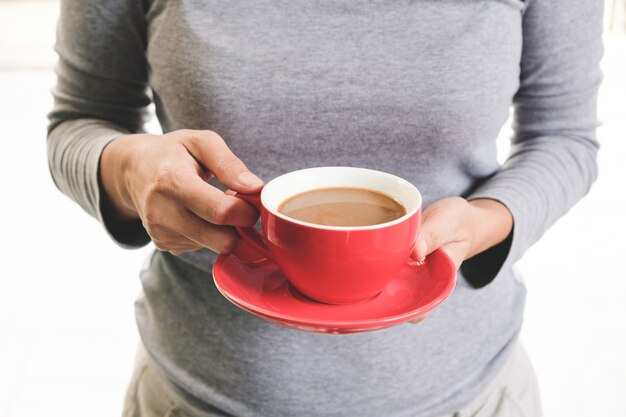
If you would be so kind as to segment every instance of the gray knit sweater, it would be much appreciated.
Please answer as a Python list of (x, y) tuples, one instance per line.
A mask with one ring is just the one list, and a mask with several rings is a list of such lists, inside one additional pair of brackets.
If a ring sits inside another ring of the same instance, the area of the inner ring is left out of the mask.
[[(264, 181), (291, 170), (324, 165), (351, 165), (387, 171), (411, 181), (422, 191), (426, 205), (447, 195), (495, 199), (505, 204), (514, 216), (514, 231), (506, 241), (464, 263), (453, 295), (420, 325), (402, 325), (378, 332), (341, 336), (308, 334), (277, 327), (234, 307), (218, 293), (209, 274), (215, 256), (207, 250), (179, 257), (157, 252), (141, 276), (144, 290), (137, 302), (136, 315), (141, 338), (160, 371), (174, 387), (214, 414), (247, 417), (314, 416), (436, 416), (454, 411), (468, 403), (494, 376), (508, 356), (522, 325), (525, 288), (511, 267), (548, 228), (587, 192), (596, 175), (596, 96), (600, 78), (602, 0), (418, 0), (410, 1), (370, 0), (171, 0), (64, 0), (56, 45), (60, 57), (48, 138), (50, 169), (58, 187), (106, 226), (111, 237), (125, 247), (147, 244), (149, 238), (139, 223), (122, 229), (101, 214), (97, 164), (103, 147), (117, 136), (142, 130), (146, 107), (153, 101), (164, 132), (182, 128), (214, 130), (224, 137), (233, 151)], [(510, 156), (502, 167), (496, 160), (496, 136), (514, 106), (514, 132)]]

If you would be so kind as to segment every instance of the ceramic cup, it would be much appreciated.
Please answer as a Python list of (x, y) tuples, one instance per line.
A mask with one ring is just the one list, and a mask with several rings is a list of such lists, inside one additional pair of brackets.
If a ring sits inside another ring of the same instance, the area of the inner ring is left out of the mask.
[[(262, 232), (254, 228), (236, 228), (243, 240), (256, 251), (276, 263), (292, 285), (305, 295), (317, 301), (332, 304), (347, 304), (369, 299), (380, 293), (390, 281), (410, 261), (409, 257), (415, 244), (421, 220), (422, 197), (417, 189), (409, 182), (391, 174), (368, 169), (349, 167), (318, 167), (291, 172), (273, 179), (257, 194), (237, 194), (238, 197), (252, 204), (261, 212)], [(352, 227), (328, 226), (299, 221), (278, 212), (279, 205), (292, 196), (307, 191), (327, 187), (352, 187), (368, 189), (386, 194), (398, 200), (408, 210), (405, 215), (390, 222), (375, 225)]]

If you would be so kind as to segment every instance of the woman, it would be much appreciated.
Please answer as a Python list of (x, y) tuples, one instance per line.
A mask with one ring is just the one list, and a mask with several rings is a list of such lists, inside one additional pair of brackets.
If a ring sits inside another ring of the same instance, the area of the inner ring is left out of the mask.
[[(198, 1), (64, 0), (56, 45), (60, 57), (48, 138), (50, 168), (57, 186), (103, 224), (111, 237), (123, 247), (138, 247), (152, 240), (158, 248), (141, 277), (144, 291), (135, 308), (142, 344), (125, 406), (124, 416), (516, 416), (541, 415), (535, 376), (518, 341), (526, 289), (511, 267), (544, 231), (586, 193), (596, 176), (596, 96), (600, 78), (602, 3), (584, 0), (571, 7), (566, 0), (384, 1)], [(422, 191), (427, 208), (415, 255), (418, 259), (442, 246), (459, 268), (457, 286), (451, 297), (418, 326), (401, 325), (382, 331), (343, 336), (307, 334), (274, 326), (234, 307), (219, 294), (209, 276), (216, 254), (235, 251), (239, 243), (232, 225), (253, 225), (258, 215), (251, 206), (222, 191), (255, 192), (266, 179), (297, 169), (327, 165), (353, 165), (386, 171), (411, 181)], [(510, 156), (502, 167), (497, 163), (495, 138), (514, 106), (514, 134)], [(146, 108), (153, 101), (165, 135), (140, 134)]]

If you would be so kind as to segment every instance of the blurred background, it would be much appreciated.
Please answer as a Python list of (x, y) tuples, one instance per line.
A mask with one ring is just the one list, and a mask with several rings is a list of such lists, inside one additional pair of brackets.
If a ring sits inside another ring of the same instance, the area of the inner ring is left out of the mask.
[[(105, 417), (120, 415), (123, 398), (131, 372), (138, 339), (132, 305), (140, 289), (138, 273), (152, 247), (126, 252), (113, 244), (96, 222), (55, 188), (48, 172), (45, 149), (46, 115), (52, 105), (50, 90), (54, 83), (53, 68), (56, 58), (52, 48), (59, 5), (57, 0), (0, 0), (0, 417), (75, 416)], [(546, 416), (590, 417), (595, 416), (626, 416), (626, 275), (622, 262), (626, 257), (626, 196), (624, 163), (626, 159), (626, 70), (626, 0), (606, 1), (604, 80), (600, 97), (600, 178), (588, 196), (552, 228), (518, 265), (528, 286), (527, 309), (522, 337), (539, 377)], [(506, 157), (508, 126), (501, 133), (501, 158)], [(158, 133), (158, 124), (153, 120), (147, 129)]]

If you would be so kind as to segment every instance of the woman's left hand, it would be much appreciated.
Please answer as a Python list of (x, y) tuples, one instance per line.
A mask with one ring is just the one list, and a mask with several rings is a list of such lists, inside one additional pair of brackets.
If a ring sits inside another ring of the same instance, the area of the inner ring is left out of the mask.
[[(511, 232), (513, 225), (513, 220), (508, 208), (496, 200), (484, 199), (479, 199), (468, 201), (460, 197), (448, 197), (431, 204), (423, 213), (422, 223), (416, 245), (411, 257), (416, 260), (422, 260), (436, 249), (440, 247), (450, 256), (457, 270), (463, 261), (503, 241)], [(422, 316), (410, 321), (410, 323), (417, 323), (423, 320), (426, 316)]]

